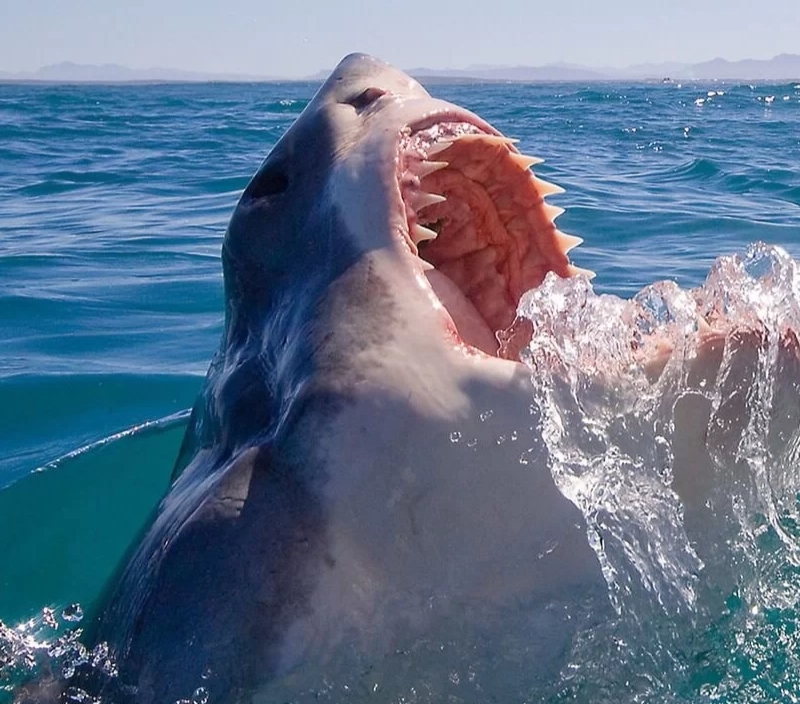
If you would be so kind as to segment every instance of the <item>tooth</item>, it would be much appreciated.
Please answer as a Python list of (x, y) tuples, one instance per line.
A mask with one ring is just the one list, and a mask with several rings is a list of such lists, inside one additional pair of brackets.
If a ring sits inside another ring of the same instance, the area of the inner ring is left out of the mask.
[(565, 193), (565, 190), (559, 186), (550, 182), (534, 177), (533, 179), (535, 188), (539, 194), (543, 197), (550, 195), (556, 195)]
[(436, 194), (424, 192), (419, 192), (414, 194), (411, 199), (413, 208), (417, 212), (429, 206), (444, 202), (446, 201), (446, 197)]
[(567, 234), (560, 231), (556, 230), (555, 235), (556, 240), (564, 255), (573, 249), (583, 243), (583, 239), (579, 237)]
[(491, 135), (482, 133), (480, 134), (463, 134), (458, 137), (458, 141), (466, 142), (479, 141), (487, 144), (499, 146), (502, 145), (506, 146), (515, 144), (519, 142), (519, 140), (510, 138), (500, 135)]
[(430, 157), (435, 156), (448, 149), (452, 146), (454, 140), (441, 140), (431, 145), (427, 150), (427, 156)]
[(532, 166), (538, 164), (543, 163), (544, 160), (536, 157), (515, 153), (511, 153), (511, 159), (522, 168), (526, 170)]
[(590, 279), (593, 279), (596, 275), (596, 273), (590, 270), (579, 267), (572, 265), (567, 265), (567, 272), (569, 276), (585, 276)]
[(425, 241), (434, 239), (439, 235), (435, 231), (416, 223), (411, 229), (411, 236), (415, 244)]
[(502, 135), (483, 135), (482, 137), (484, 141), (491, 143), (498, 144), (503, 144), (512, 145), (518, 143), (520, 139), (510, 138), (506, 137)]
[(543, 206), (545, 213), (552, 223), (553, 221), (566, 211), (564, 209), (557, 206), (546, 203), (544, 203)]
[(449, 165), (447, 161), (437, 161), (421, 160), (423, 161), (413, 162), (409, 165), (408, 170), (418, 177), (420, 180), (433, 173), (445, 168)]

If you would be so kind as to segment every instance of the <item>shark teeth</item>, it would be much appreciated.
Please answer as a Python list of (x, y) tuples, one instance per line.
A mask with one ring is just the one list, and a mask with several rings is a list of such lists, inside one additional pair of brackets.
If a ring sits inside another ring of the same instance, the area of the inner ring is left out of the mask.
[(543, 163), (544, 160), (540, 158), (528, 155), (517, 153), (512, 153), (510, 157), (512, 161), (524, 170), (528, 170), (532, 166)]
[(551, 195), (559, 195), (566, 192), (563, 188), (557, 185), (534, 176), (533, 179), (534, 186), (539, 194), (543, 197)]
[(560, 231), (556, 230), (555, 235), (556, 240), (563, 253), (566, 254), (573, 249), (583, 243), (583, 238), (567, 234)]
[(429, 206), (441, 203), (446, 201), (446, 197), (441, 195), (424, 192), (419, 192), (412, 195), (410, 199), (412, 208), (417, 212)]
[(421, 180), (430, 175), (438, 171), (447, 167), (449, 163), (445, 161), (440, 161), (421, 160), (417, 161), (413, 161), (407, 166), (407, 171), (418, 177)]
[(480, 133), (476, 134), (466, 134), (460, 135), (456, 140), (463, 143), (467, 143), (479, 141), (485, 144), (488, 144), (496, 146), (507, 146), (514, 145), (520, 141), (517, 139), (510, 138), (500, 135), (492, 135), (484, 133)]
[(566, 211), (562, 208), (548, 203), (544, 203), (543, 208), (549, 220), (553, 222)]
[(435, 231), (417, 223), (410, 228), (411, 238), (415, 245), (419, 244), (421, 242), (435, 239), (439, 235)]
[(567, 266), (567, 273), (569, 277), (576, 276), (584, 276), (592, 280), (596, 275), (594, 271), (576, 266), (571, 264)]
[(451, 139), (444, 139), (446, 140), (441, 140), (434, 143), (426, 150), (428, 157), (432, 157), (437, 155), (443, 152), (451, 147), (455, 140)]
[[(554, 223), (565, 210), (547, 202), (548, 196), (566, 193), (563, 188), (540, 177), (531, 170), (544, 159), (518, 152), (515, 146), (519, 140), (480, 131), (471, 125), (443, 123), (418, 134), (411, 135), (401, 154), (402, 173), (401, 184), (407, 219), (407, 243), (416, 256), (422, 243), (437, 239), (440, 228), (430, 223), (439, 221), (445, 229), (445, 240), (432, 247), (425, 256), (434, 258), (434, 263), (428, 263), (420, 257), (424, 268), (455, 266), (464, 256), (450, 253), (470, 250), (463, 240), (477, 235), (469, 233), (482, 224), (465, 225), (461, 219), (470, 189), (482, 189), (497, 209), (495, 214), (511, 240), (531, 238), (536, 267), (546, 267), (568, 277), (579, 276), (594, 278), (595, 272), (569, 263), (568, 254), (582, 243), (584, 239), (560, 231)], [(459, 277), (466, 296), (480, 297), (472, 288), (477, 272)], [(489, 295), (481, 310), (491, 318)], [(486, 269), (496, 269), (500, 278), (511, 276), (493, 264)], [(449, 201), (452, 206), (424, 210)], [(535, 274), (525, 274), (532, 281)], [(493, 318), (502, 318), (502, 311)], [(548, 222), (545, 226), (542, 215)]]
[(466, 144), (477, 142), (493, 146), (502, 146), (509, 147), (517, 143), (519, 140), (510, 138), (500, 135), (492, 135), (484, 133), (468, 133), (437, 140), (426, 149), (426, 154), (429, 158), (434, 157), (446, 151), (457, 142), (459, 143)]

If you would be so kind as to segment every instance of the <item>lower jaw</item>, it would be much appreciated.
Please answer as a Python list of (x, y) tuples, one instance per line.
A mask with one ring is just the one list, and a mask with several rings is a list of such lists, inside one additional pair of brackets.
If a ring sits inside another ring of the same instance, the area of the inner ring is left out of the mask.
[(474, 306), (447, 276), (433, 269), (424, 272), (428, 282), (436, 297), (445, 310), (453, 327), (457, 339), (462, 343), (479, 351), (491, 356), (496, 356), (499, 348), (497, 337)]

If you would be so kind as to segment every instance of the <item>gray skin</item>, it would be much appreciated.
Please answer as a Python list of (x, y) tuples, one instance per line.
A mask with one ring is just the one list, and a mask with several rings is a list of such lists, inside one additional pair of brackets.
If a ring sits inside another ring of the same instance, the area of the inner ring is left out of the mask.
[[(494, 135), (497, 131), (460, 107), (434, 99), (410, 77), (370, 57), (353, 54), (342, 61), (301, 116), (276, 145), (242, 195), (229, 224), (222, 251), (226, 299), (225, 333), (191, 420), (169, 492), (110, 589), (91, 638), (109, 643), (120, 674), (103, 684), (94, 672), (76, 677), (76, 684), (120, 701), (142, 704), (174, 702), (204, 685), (213, 702), (271, 701), (271, 686), (292, 694), (292, 677), (345, 651), (376, 656), (430, 636), (436, 627), (423, 604), (444, 599), (457, 622), (477, 603), (482, 610), (519, 609), (534, 649), (529, 668), (554, 668), (568, 636), (560, 621), (537, 620), (539, 605), (604, 591), (604, 582), (580, 512), (556, 489), (542, 454), (528, 370), (521, 365), (483, 355), (468, 355), (453, 342), (403, 241), (395, 158), (401, 129), (447, 119), (468, 120)], [(539, 459), (521, 464), (521, 454)]]

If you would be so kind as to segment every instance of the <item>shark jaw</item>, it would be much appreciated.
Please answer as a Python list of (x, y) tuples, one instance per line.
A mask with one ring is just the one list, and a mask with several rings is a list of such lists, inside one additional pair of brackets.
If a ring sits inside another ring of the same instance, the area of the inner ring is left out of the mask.
[(530, 168), (542, 160), (518, 152), (512, 139), (486, 131), (480, 124), (455, 117), (430, 123), (412, 124), (402, 130), (398, 142), (397, 167), (398, 199), (405, 224), (401, 235), (415, 270), (422, 273), (434, 307), (440, 310), (446, 327), (460, 344), (491, 356), (500, 353), (497, 333), (512, 325), (522, 293), (538, 286), (550, 270), (562, 277), (594, 274), (570, 264), (567, 254), (583, 240), (559, 231), (554, 221), (564, 210), (545, 201), (546, 196), (565, 192), (559, 187), (535, 176)]

